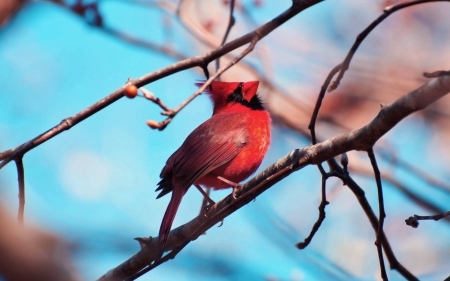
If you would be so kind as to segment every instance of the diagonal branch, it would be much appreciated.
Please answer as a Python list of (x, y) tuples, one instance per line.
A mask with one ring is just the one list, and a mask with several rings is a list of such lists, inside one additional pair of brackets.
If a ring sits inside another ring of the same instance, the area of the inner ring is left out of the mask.
[(338, 87), (340, 82), (344, 75), (345, 71), (347, 71), (349, 67), (351, 61), (354, 55), (359, 47), (363, 41), (376, 26), (377, 26), (389, 16), (395, 12), (405, 8), (420, 4), (428, 3), (433, 2), (449, 2), (450, 0), (418, 0), (406, 2), (391, 6), (385, 8), (382, 15), (381, 15), (374, 21), (362, 32), (357, 36), (357, 39), (348, 53), (345, 59), (341, 64), (342, 66), (336, 80), (332, 82), (329, 88), (329, 91), (333, 91)]
[(183, 108), (198, 96), (204, 92), (207, 87), (218, 77), (227, 70), (239, 62), (243, 58), (251, 52), (256, 44), (260, 39), (257, 33), (255, 33), (255, 37), (252, 40), (250, 44), (243, 52), (224, 67), (221, 68), (212, 76), (199, 88), (189, 97), (184, 101), (176, 108), (168, 112), (163, 112), (163, 114), (169, 116), (164, 121), (157, 123), (152, 123), (152, 128), (160, 130), (163, 130)]
[(377, 186), (378, 193), (379, 209), (379, 220), (378, 227), (376, 233), (376, 239), (375, 244), (377, 248), (379, 260), (381, 271), (381, 276), (383, 280), (388, 280), (385, 267), (382, 248), (383, 230), (384, 220), (386, 216), (385, 212), (384, 203), (383, 193), (381, 179), (381, 175), (377, 164), (375, 155), (372, 148), (368, 150), (368, 154), (374, 173)]
[[(431, 212), (436, 213), (441, 213), (445, 211), (430, 200), (425, 198), (404, 184), (388, 173), (384, 173), (382, 180), (388, 183), (398, 190), (401, 194), (419, 206)], [(361, 176), (369, 178), (373, 178), (373, 171), (365, 167), (353, 165), (351, 171)], [(448, 224), (450, 222), (450, 218), (445, 220)]]
[[(250, 202), (266, 190), (294, 172), (308, 165), (314, 165), (329, 160), (332, 168), (341, 174), (345, 173), (332, 158), (350, 150), (369, 150), (375, 142), (409, 114), (424, 108), (438, 99), (450, 92), (450, 77), (445, 76), (431, 80), (418, 89), (400, 98), (394, 102), (384, 107), (376, 117), (365, 126), (346, 134), (342, 134), (320, 143), (295, 150), (273, 164), (243, 185), (237, 192), (237, 199), (233, 200), (229, 196), (218, 202), (210, 208), (205, 217), (198, 216), (189, 222), (171, 231), (166, 249), (172, 249), (175, 255), (186, 245), (224, 218)], [(158, 238), (150, 241), (135, 255), (120, 265), (104, 274), (99, 280), (122, 280), (129, 277), (147, 267), (156, 258)], [(378, 221), (369, 204), (365, 198), (364, 193), (349, 176), (347, 183), (357, 197), (369, 218), (374, 229), (378, 229)], [(397, 261), (387, 241), (383, 235), (382, 243), (392, 268), (396, 269), (409, 280), (418, 280)], [(175, 257), (169, 253), (167, 259)]]
[[(315, 124), (321, 105), (326, 93), (327, 89), (330, 92), (336, 89), (344, 75), (345, 71), (348, 70), (351, 61), (358, 48), (364, 40), (374, 28), (390, 15), (399, 10), (412, 6), (425, 3), (434, 2), (449, 2), (450, 0), (418, 0), (414, 1), (401, 3), (397, 5), (386, 7), (383, 14), (381, 15), (357, 36), (357, 38), (354, 43), (343, 62), (334, 67), (330, 72), (321, 88), (308, 128), (311, 132), (312, 143), (315, 145), (316, 141)], [(331, 80), (338, 72), (339, 74), (335, 81), (331, 82)]]
[[(354, 194), (363, 210), (368, 218), (375, 232), (378, 230), (378, 225), (379, 223), (377, 217), (371, 207), (365, 196), (364, 190), (348, 175), (346, 184), (349, 188)], [(384, 232), (382, 232), (382, 238), (381, 243), (392, 270), (396, 270), (404, 277), (408, 280), (415, 281), (419, 280), (401, 264), (397, 259)], [(334, 159), (328, 161), (330, 168), (342, 174), (344, 171), (337, 163)]]
[(187, 69), (195, 67), (203, 67), (218, 58), (246, 44), (251, 43), (254, 38), (261, 39), (293, 17), (302, 11), (322, 1), (323, 0), (306, 0), (304, 1), (294, 1), (292, 6), (284, 12), (270, 21), (255, 30), (232, 41), (203, 55), (186, 59), (159, 70), (143, 76), (126, 84), (112, 93), (108, 96), (89, 107), (74, 115), (65, 119), (59, 124), (35, 138), (15, 148), (0, 153), (0, 169), (12, 160), (27, 153), (27, 152), (52, 138), (64, 131), (68, 130), (75, 125), (84, 120), (123, 97), (125, 86), (132, 84), (139, 88), (157, 80)]

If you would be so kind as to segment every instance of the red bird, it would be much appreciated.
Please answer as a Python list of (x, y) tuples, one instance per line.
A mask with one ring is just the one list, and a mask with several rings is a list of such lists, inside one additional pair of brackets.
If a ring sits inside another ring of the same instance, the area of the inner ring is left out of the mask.
[[(271, 120), (269, 114), (264, 108), (257, 94), (258, 81), (242, 82), (218, 82), (213, 82), (207, 91), (212, 100), (214, 107), (212, 117), (195, 129), (187, 138), (178, 150), (170, 156), (160, 175), (162, 179), (158, 184), (156, 191), (161, 191), (157, 198), (161, 197), (172, 191), (172, 196), (162, 221), (159, 233), (158, 257), (162, 256), (174, 218), (183, 197), (191, 185), (210, 187), (216, 189), (221, 189), (233, 187), (233, 195), (238, 183), (244, 180), (254, 173), (260, 165), (268, 149), (270, 142), (270, 126)], [(202, 82), (196, 85), (201, 86)]]

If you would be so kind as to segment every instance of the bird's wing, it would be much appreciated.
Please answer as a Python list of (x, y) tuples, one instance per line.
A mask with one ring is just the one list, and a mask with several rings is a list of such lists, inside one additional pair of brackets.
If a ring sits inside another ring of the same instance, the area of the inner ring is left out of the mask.
[(173, 176), (177, 177), (177, 182), (181, 182), (188, 188), (193, 182), (217, 168), (231, 161), (242, 149), (246, 145), (248, 138), (248, 131), (245, 126), (245, 117), (239, 114), (232, 114), (224, 113), (215, 115), (195, 129), (187, 138), (180, 148), (170, 157), (161, 173), (162, 180), (157, 191), (162, 190), (158, 198), (170, 192), (173, 188), (171, 182)]

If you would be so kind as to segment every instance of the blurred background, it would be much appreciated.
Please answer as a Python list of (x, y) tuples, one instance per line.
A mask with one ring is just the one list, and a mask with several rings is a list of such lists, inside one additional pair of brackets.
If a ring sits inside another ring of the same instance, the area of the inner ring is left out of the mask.
[[(96, 102), (123, 85), (129, 77), (137, 78), (189, 57), (203, 54), (220, 45), (228, 22), (229, 1), (159, 0), (38, 1), (4, 0), (0, 6), (0, 152), (20, 145)], [(166, 160), (181, 144), (189, 133), (212, 114), (212, 105), (204, 94), (184, 108), (164, 131), (151, 130), (145, 120), (163, 121), (159, 108), (143, 98), (122, 99), (79, 124), (29, 152), (24, 156), (26, 191), (25, 224), (45, 229), (68, 243), (74, 267), (83, 280), (94, 280), (138, 251), (140, 246), (132, 238), (156, 235), (170, 196), (156, 200), (155, 188)], [(329, 179), (327, 187), (328, 195), (327, 218), (307, 249), (300, 251), (293, 246), (306, 237), (318, 216), (321, 178), (317, 167), (308, 167), (287, 178), (226, 219), (222, 228), (214, 227), (183, 250), (175, 259), (160, 266), (138, 280), (380, 280), (374, 232), (352, 192), (337, 179)], [(343, 60), (358, 34), (382, 13), (384, 7), (401, 1), (360, 0), (334, 0), (318, 4), (296, 16), (260, 41), (252, 53), (222, 76), (223, 81), (261, 80), (259, 93), (273, 118), (273, 134), (271, 147), (259, 171), (294, 149), (311, 144), (307, 127), (319, 90), (328, 72)], [(450, 96), (405, 119), (377, 143), (375, 150), (383, 177), (386, 211), (385, 231), (398, 260), (421, 280), (442, 280), (450, 275), (450, 220), (421, 222), (417, 230), (407, 226), (403, 220), (414, 214), (431, 215), (450, 210), (449, 158)], [(382, 104), (387, 104), (425, 83), (422, 72), (449, 69), (450, 28), (448, 3), (431, 3), (408, 8), (391, 16), (372, 32), (359, 49), (338, 90), (327, 95), (319, 116), (317, 132), (320, 141), (362, 126), (376, 116)], [(228, 41), (247, 33), (278, 15), (290, 6), (291, 1), (236, 0), (235, 12), (236, 24), (231, 31)], [(196, 90), (194, 82), (205, 78), (200, 68), (183, 71), (145, 86), (173, 109)], [(350, 152), (350, 173), (365, 191), (368, 199), (377, 214), (377, 191), (369, 161), (365, 152)], [(13, 217), (18, 209), (16, 166), (11, 162), (0, 171), (0, 205)], [(192, 188), (186, 195), (175, 219), (174, 227), (186, 223), (199, 213), (202, 196)], [(222, 66), (240, 52), (242, 48), (221, 59)], [(387, 271), (391, 280), (404, 280), (396, 271)], [(212, 193), (214, 201), (225, 197), (230, 191)], [(216, 70), (212, 62), (209, 71)]]

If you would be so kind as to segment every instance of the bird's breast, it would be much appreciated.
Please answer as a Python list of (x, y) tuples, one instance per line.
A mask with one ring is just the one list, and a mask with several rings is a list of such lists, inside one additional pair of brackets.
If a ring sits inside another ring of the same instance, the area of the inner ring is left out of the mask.
[(246, 121), (242, 123), (246, 128), (248, 134), (247, 143), (238, 154), (238, 155), (229, 162), (209, 173), (196, 181), (196, 184), (198, 184), (216, 189), (228, 188), (231, 186), (216, 178), (220, 176), (235, 183), (242, 182), (256, 171), (260, 165), (269, 147), (271, 135), (270, 126), (271, 121), (268, 113), (264, 110), (260, 111), (255, 111), (250, 114), (241, 116)]

